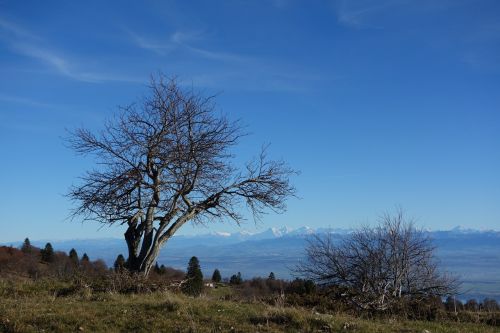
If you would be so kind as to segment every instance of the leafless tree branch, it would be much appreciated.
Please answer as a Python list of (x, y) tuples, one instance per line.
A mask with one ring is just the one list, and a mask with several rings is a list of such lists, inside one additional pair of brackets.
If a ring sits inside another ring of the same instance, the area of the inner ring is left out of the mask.
[(107, 224), (119, 223), (127, 226), (125, 237), (129, 250), (129, 267), (133, 270), (148, 273), (163, 244), (183, 225), (189, 221), (203, 223), (228, 218), (240, 223), (243, 217), (236, 209), (243, 201), (257, 219), (268, 209), (278, 212), (286, 210), (285, 200), (296, 193), (288, 178), (295, 172), (283, 162), (268, 160), (265, 147), (258, 158), (247, 165), (244, 171), (238, 172), (231, 162), (233, 155), (231, 151), (243, 134), (240, 125), (216, 114), (213, 97), (204, 97), (194, 92), (181, 89), (174, 79), (168, 79), (161, 75), (150, 82), (151, 96), (145, 98), (141, 106), (132, 105), (121, 108), (119, 114), (106, 123), (103, 130), (96, 134), (86, 129), (79, 129), (73, 132), (67, 142), (78, 154), (95, 156), (97, 163), (96, 168), (86, 173), (81, 179), (81, 183), (70, 189), (69, 197), (78, 204), (73, 213), (87, 220), (94, 220)]
[(416, 228), (413, 221), (405, 219), (403, 212), (399, 210), (395, 215), (385, 214), (376, 228), (364, 227), (336, 242), (331, 234), (319, 235), (313, 235), (309, 241), (306, 250), (306, 260), (300, 263), (295, 269), (297, 273), (315, 281), (320, 284), (329, 286), (333, 285), (343, 287), (349, 291), (346, 295), (353, 304), (364, 309), (386, 310), (396, 302), (406, 298), (425, 298), (431, 296), (443, 296), (456, 293), (459, 286), (457, 278), (445, 273), (440, 272), (435, 255), (435, 248), (427, 233)]

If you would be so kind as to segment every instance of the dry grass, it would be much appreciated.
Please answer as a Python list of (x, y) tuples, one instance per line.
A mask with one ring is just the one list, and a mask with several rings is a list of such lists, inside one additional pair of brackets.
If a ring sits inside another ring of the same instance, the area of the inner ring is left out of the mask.
[(341, 314), (321, 314), (300, 308), (276, 307), (260, 303), (247, 303), (223, 300), (230, 291), (214, 290), (203, 296), (195, 299), (167, 291), (139, 294), (96, 293), (89, 289), (58, 282), (44, 281), (38, 282), (26, 281), (10, 282), (0, 280), (0, 332), (122, 332), (126, 331), (139, 332), (374, 332), (468, 332), (500, 332), (499, 328), (479, 324), (447, 322), (431, 322), (384, 320), (364, 320)]

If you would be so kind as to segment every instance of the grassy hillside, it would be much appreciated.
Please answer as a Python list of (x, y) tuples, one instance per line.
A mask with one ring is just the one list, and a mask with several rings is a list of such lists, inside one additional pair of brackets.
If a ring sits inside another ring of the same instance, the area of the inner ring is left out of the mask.
[[(274, 272), (278, 278), (291, 279), (290, 267), (294, 267), (300, 259), (303, 259), (306, 240), (301, 234), (275, 238), (268, 233), (256, 235), (259, 239), (255, 239), (218, 237), (213, 235), (204, 235), (191, 237), (181, 236), (175, 237), (169, 242), (159, 258), (159, 263), (180, 269), (184, 269), (191, 256), (197, 256), (200, 260), (204, 275), (209, 277), (215, 268), (219, 269), (224, 277), (228, 277), (239, 271), (247, 279), (256, 276), (267, 277), (270, 271)], [(500, 232), (478, 232), (436, 231), (429, 234), (434, 240), (437, 247), (437, 255), (444, 270), (458, 275), (464, 283), (460, 297), (464, 301), (472, 298), (481, 299), (488, 297), (500, 300)], [(100, 239), (95, 240), (80, 240), (52, 242), (55, 249), (67, 252), (72, 248), (78, 249), (79, 253), (86, 252), (92, 259), (99, 258), (103, 259), (108, 266), (112, 265), (118, 253), (127, 253), (126, 245), (123, 239)], [(43, 247), (46, 242), (34, 242), (38, 247)], [(342, 234), (336, 234), (338, 240), (342, 239)]]
[(362, 319), (344, 314), (319, 314), (313, 309), (273, 306), (259, 302), (248, 302), (230, 300), (231, 288), (208, 289), (201, 298), (190, 298), (178, 293), (167, 291), (139, 294), (122, 294), (106, 292), (95, 292), (85, 287), (74, 288), (72, 285), (48, 280), (35, 282), (28, 280), (14, 282), (5, 279), (0, 281), (0, 332), (121, 332), (125, 331), (142, 332), (329, 332), (494, 332), (500, 332), (500, 328), (475, 323), (404, 321), (393, 319), (376, 320)]

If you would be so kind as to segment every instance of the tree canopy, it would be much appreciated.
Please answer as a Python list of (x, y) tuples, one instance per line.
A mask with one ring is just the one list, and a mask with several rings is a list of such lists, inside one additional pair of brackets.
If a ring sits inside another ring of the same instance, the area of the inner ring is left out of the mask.
[(233, 148), (244, 134), (239, 123), (230, 121), (215, 110), (214, 96), (205, 97), (191, 90), (181, 88), (175, 79), (168, 79), (161, 75), (151, 81), (150, 94), (140, 103), (121, 108), (119, 113), (105, 124), (104, 128), (99, 134), (83, 128), (72, 132), (67, 142), (78, 154), (93, 155), (99, 167), (85, 173), (80, 184), (70, 188), (69, 197), (77, 203), (74, 215), (108, 224), (119, 223), (126, 226), (125, 238), (129, 251), (128, 266), (130, 270), (148, 274), (162, 247), (182, 225), (188, 222), (201, 223), (230, 219), (239, 224), (244, 218), (240, 211), (240, 203), (244, 203), (257, 219), (268, 209), (278, 212), (285, 211), (285, 200), (296, 192), (288, 178), (295, 172), (282, 161), (268, 160), (265, 148), (261, 151), (257, 158), (247, 163), (243, 169), (236, 168), (232, 162), (234, 155)]

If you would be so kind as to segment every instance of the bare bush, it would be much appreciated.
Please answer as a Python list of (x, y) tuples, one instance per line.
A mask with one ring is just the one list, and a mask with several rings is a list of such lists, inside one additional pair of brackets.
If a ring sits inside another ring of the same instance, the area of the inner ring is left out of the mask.
[(388, 310), (400, 301), (424, 299), (434, 296), (444, 296), (456, 293), (459, 284), (456, 278), (440, 272), (434, 253), (435, 249), (427, 233), (415, 227), (413, 221), (406, 219), (400, 210), (393, 216), (388, 214), (384, 215), (377, 227), (365, 227), (355, 231), (336, 243), (331, 234), (315, 235), (310, 239), (306, 251), (306, 260), (296, 267), (297, 272), (321, 285), (328, 286), (337, 286), (343, 288), (342, 297), (359, 308), (377, 310)]

